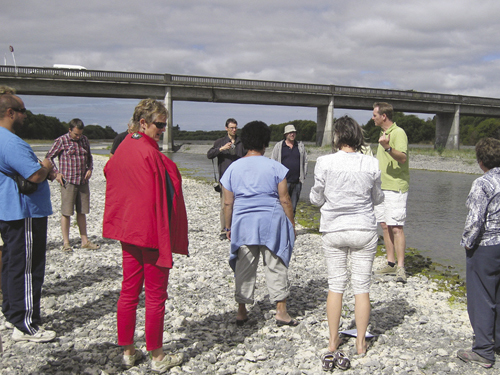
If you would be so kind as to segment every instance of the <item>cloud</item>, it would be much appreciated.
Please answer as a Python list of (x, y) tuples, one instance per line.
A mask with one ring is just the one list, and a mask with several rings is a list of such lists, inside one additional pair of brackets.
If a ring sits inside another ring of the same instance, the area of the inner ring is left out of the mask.
[[(7, 46), (14, 45), (18, 66), (51, 66), (55, 63), (82, 65), (89, 69), (104, 70), (150, 72), (283, 81), (405, 89), (433, 92), (500, 97), (500, 89), (497, 84), (500, 78), (499, 62), (500, 28), (496, 18), (500, 11), (500, 2), (487, 0), (470, 1), (458, 0), (451, 3), (445, 0), (396, 2), (387, 0), (374, 1), (306, 0), (291, 1), (179, 0), (168, 1), (150, 0), (141, 2), (125, 0), (73, 2), (22, 0), (15, 3), (4, 3), (0, 15), (0, 48), (8, 62), (13, 63)], [(197, 118), (179, 118), (180, 122), (203, 123), (203, 113)], [(219, 124), (206, 124), (213, 128)]]

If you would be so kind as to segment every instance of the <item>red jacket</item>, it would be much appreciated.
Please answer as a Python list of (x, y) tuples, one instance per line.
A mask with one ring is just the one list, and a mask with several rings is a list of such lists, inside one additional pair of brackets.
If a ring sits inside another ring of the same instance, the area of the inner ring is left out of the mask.
[(126, 137), (114, 155), (107, 163), (104, 169), (104, 173), (107, 180), (105, 209), (103, 223), (103, 237), (115, 239), (138, 246), (159, 249), (159, 258), (156, 264), (162, 267), (172, 268), (172, 252), (188, 255), (187, 217), (182, 190), (182, 181), (180, 173), (175, 163), (159, 151), (156, 141), (141, 132)]

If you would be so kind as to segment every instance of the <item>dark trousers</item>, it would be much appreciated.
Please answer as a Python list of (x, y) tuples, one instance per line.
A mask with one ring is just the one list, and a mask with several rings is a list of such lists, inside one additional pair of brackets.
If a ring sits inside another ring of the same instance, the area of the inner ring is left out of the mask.
[(296, 211), (297, 204), (299, 200), (302, 186), (301, 182), (292, 183), (294, 182), (290, 183), (287, 183), (288, 191), (292, 204), (294, 216)]
[(47, 217), (42, 218), (29, 218), (12, 221), (0, 221), (0, 229), (4, 245), (2, 256), (2, 286), (3, 298), (2, 311), (6, 319), (21, 331), (32, 335), (36, 333), (41, 322), (40, 313), (40, 306), (41, 292), (45, 270), (47, 227)]
[(467, 304), (469, 317), (475, 336), (475, 341), (472, 350), (481, 356), (494, 363), (495, 359), (494, 350), (500, 349), (500, 245), (492, 246), (480, 246), (473, 250), (467, 251), (466, 268)]

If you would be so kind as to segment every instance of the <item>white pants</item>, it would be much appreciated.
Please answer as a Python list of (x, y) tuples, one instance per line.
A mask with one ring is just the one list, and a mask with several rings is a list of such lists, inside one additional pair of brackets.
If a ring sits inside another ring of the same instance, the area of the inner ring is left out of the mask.
[(344, 231), (324, 233), (322, 237), (323, 241), (323, 245), (328, 271), (328, 282), (330, 291), (338, 293), (344, 293), (347, 283), (347, 257), (349, 252), (351, 259), (351, 282), (354, 294), (369, 293), (371, 282), (372, 267), (377, 245), (378, 237), (376, 231), (365, 231), (354, 230), (350, 231)]
[(260, 253), (263, 258), (265, 276), (271, 302), (275, 303), (286, 299), (289, 295), (288, 270), (281, 259), (274, 254), (264, 245), (250, 245), (240, 247), (238, 251), (238, 258), (236, 262), (235, 273), (235, 299), (237, 303), (253, 304), (257, 270)]

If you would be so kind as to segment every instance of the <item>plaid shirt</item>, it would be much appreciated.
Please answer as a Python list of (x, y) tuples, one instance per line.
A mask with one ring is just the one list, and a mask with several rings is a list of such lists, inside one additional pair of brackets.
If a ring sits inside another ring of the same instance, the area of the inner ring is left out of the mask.
[[(77, 141), (70, 139), (69, 132), (64, 135), (56, 139), (52, 147), (47, 154), (46, 158), (50, 159), (54, 167), (54, 171), (57, 173), (62, 173), (69, 184), (80, 185), (86, 184), (85, 175), (88, 170), (93, 171), (93, 159), (91, 153), (89, 142), (87, 137), (83, 136)], [(59, 169), (55, 166), (54, 159), (57, 155), (59, 162)]]

